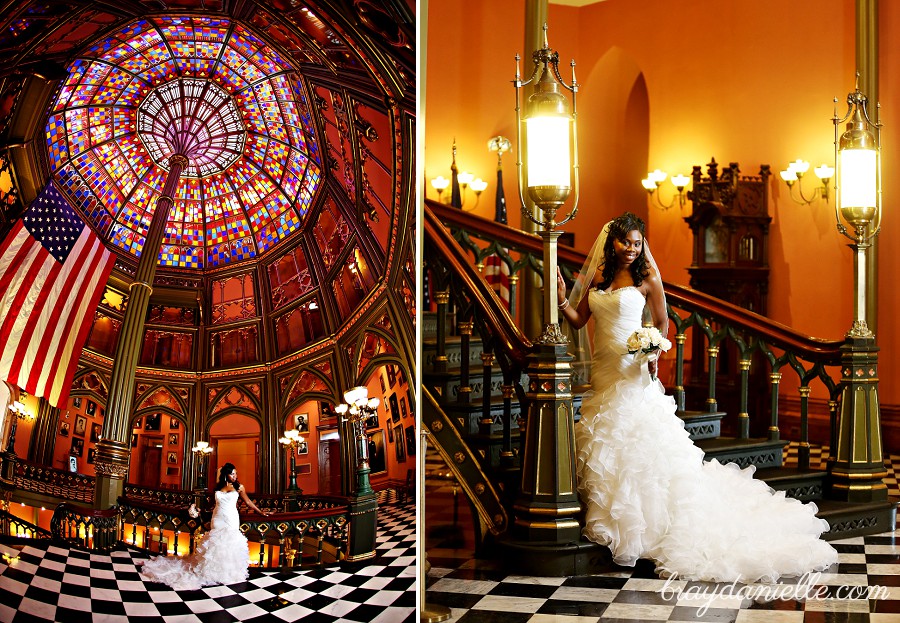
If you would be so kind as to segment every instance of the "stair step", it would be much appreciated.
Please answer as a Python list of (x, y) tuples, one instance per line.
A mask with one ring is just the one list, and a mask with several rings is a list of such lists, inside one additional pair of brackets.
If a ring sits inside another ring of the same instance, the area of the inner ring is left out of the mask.
[(685, 428), (693, 441), (717, 438), (721, 433), (721, 420), (727, 414), (724, 412), (711, 412), (683, 410), (675, 412), (684, 422)]
[(896, 512), (898, 500), (890, 497), (887, 501), (854, 503), (831, 500), (815, 501), (818, 508), (817, 516), (827, 520), (830, 526), (830, 530), (821, 536), (826, 540), (837, 540), (857, 536), (875, 534), (894, 531), (896, 521)]
[(754, 438), (744, 439), (728, 437), (720, 437), (713, 439), (702, 439), (695, 442), (705, 453), (706, 460), (717, 459), (720, 463), (732, 462), (743, 468), (754, 464), (758, 468), (779, 467), (783, 464), (783, 449), (789, 442), (782, 440), (771, 440), (763, 438)]
[(827, 474), (827, 470), (809, 469), (802, 469), (795, 467), (782, 467), (759, 468), (755, 473), (755, 477), (764, 481), (772, 488), (779, 491), (784, 491), (787, 496), (804, 502), (822, 499), (824, 494), (824, 480)]

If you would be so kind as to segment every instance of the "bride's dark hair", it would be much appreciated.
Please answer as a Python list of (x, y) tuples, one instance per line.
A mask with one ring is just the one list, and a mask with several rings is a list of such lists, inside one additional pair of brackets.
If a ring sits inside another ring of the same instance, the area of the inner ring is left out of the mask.
[[(231, 463), (225, 463), (219, 471), (218, 481), (216, 485), (216, 490), (221, 490), (227, 485), (227, 478), (237, 467)], [(240, 489), (240, 484), (236, 479), (232, 484), (235, 489)]]
[[(613, 242), (617, 240), (623, 242), (630, 231), (636, 230), (640, 232), (642, 240), (645, 236), (645, 222), (633, 213), (627, 212), (610, 221), (608, 235), (604, 247), (603, 269), (601, 274), (602, 278), (598, 288), (604, 291), (611, 285), (616, 273), (618, 263)], [(634, 285), (639, 287), (650, 272), (644, 249), (644, 245), (642, 244), (640, 253), (631, 265), (630, 270)]]

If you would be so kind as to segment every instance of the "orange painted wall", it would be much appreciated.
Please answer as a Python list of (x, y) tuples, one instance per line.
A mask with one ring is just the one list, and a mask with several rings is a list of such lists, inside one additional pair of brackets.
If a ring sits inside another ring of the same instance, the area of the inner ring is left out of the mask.
[[(757, 174), (760, 164), (771, 164), (770, 207), (771, 216), (769, 317), (812, 336), (839, 340), (852, 323), (853, 257), (834, 225), (833, 204), (795, 205), (777, 173), (797, 157), (816, 164), (833, 161), (833, 97), (843, 102), (855, 85), (855, 3), (848, 0), (736, 0), (710, 7), (708, 3), (665, 0), (608, 0), (580, 8), (549, 5), (550, 44), (559, 51), (563, 77), (569, 80), (568, 59), (575, 57), (581, 89), (578, 98), (581, 193), (578, 218), (568, 227), (576, 233), (576, 247), (586, 251), (604, 222), (627, 209), (648, 217), (649, 239), (668, 281), (687, 284), (691, 253), (690, 232), (679, 211), (650, 208), (639, 180), (654, 168), (689, 174), (693, 165), (704, 166), (713, 156), (720, 163), (738, 162), (744, 174)], [(514, 140), (513, 59), (523, 48), (524, 6), (513, 0), (430, 0), (429, 9), (425, 134), (425, 176), (449, 175), (450, 145), (456, 135), (460, 166), (481, 177), (490, 176), (495, 162), (484, 143), (498, 132)], [(892, 283), (898, 269), (896, 256), (887, 251), (900, 234), (891, 209), (897, 194), (891, 183), (900, 164), (890, 146), (900, 145), (897, 105), (900, 82), (900, 50), (891, 48), (889, 35), (900, 27), (900, 5), (881, 2), (880, 98), (885, 122), (884, 201), (886, 212), (881, 239), (878, 341), (881, 345), (880, 378), (895, 378), (900, 362), (890, 345), (898, 339), (892, 312), (900, 302)], [(513, 154), (504, 157), (510, 224), (519, 225)], [(882, 405), (900, 405), (900, 389), (885, 381), (880, 388)], [(476, 211), (483, 216), (493, 217), (493, 184)], [(672, 185), (665, 185), (664, 199), (671, 197)]]

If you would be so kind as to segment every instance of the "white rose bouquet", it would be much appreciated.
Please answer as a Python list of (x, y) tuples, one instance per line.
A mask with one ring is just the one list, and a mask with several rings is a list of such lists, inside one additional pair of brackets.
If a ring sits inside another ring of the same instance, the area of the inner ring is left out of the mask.
[(661, 352), (668, 351), (672, 345), (670, 341), (664, 337), (656, 327), (643, 327), (636, 331), (627, 339), (626, 344), (629, 354), (633, 355), (634, 362), (640, 364), (647, 362), (656, 360)]

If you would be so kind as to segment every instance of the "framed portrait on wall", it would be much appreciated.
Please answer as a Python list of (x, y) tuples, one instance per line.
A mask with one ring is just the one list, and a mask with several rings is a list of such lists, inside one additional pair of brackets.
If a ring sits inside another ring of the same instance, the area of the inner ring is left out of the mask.
[(299, 464), (296, 466), (298, 475), (311, 474), (311, 464), (307, 463)]
[(179, 442), (179, 435), (176, 433), (171, 433), (169, 436), (169, 445), (177, 446)]
[(133, 427), (135, 429), (141, 429), (142, 427), (142, 418), (139, 417), (135, 419)]
[(73, 407), (76, 408), (80, 409), (82, 405), (82, 398), (79, 396), (73, 398)]
[(368, 418), (366, 418), (365, 423), (365, 427), (366, 429), (379, 427), (379, 419), (378, 410), (376, 409), (373, 414), (373, 415)]
[(410, 456), (415, 456), (416, 454), (415, 426), (407, 426), (405, 430), (406, 439), (407, 453)]
[(404, 397), (400, 399), (400, 408), (402, 415), (403, 418), (406, 418), (408, 415), (407, 409), (406, 398)]
[(167, 456), (167, 463), (171, 464), (175, 464), (178, 462), (177, 457), (177, 453), (175, 452), (169, 452)]
[(91, 400), (88, 400), (87, 403), (86, 414), (93, 417), (96, 413), (97, 408), (98, 404)]
[(59, 435), (64, 437), (68, 437), (70, 432), (70, 426), (69, 422), (64, 421), (60, 424)]
[(84, 440), (80, 438), (72, 438), (72, 444), (70, 454), (73, 456), (81, 457), (83, 454), (84, 444)]
[(131, 439), (131, 446), (132, 448), (137, 447), (138, 443), (138, 434), (134, 433), (133, 432)]
[(179, 468), (177, 467), (168, 466), (166, 471), (166, 475), (169, 476), (177, 476), (179, 472)]
[(144, 430), (149, 431), (160, 431), (160, 420), (161, 416), (159, 413), (155, 413), (146, 416), (146, 420), (144, 424)]
[(86, 417), (79, 415), (76, 418), (74, 433), (75, 435), (84, 436), (86, 429)]
[(304, 455), (308, 454), (308, 443), (307, 441), (303, 441), (298, 444), (297, 449), (297, 454), (300, 455)]
[(413, 396), (412, 388), (408, 388), (407, 393), (407, 401), (410, 415), (414, 415), (415, 411)]
[(180, 424), (179, 420), (175, 417), (171, 417), (170, 420), (170, 429), (174, 430), (179, 429), (180, 425)]
[(386, 464), (384, 432), (380, 429), (367, 435), (368, 437), (369, 464), (373, 475), (382, 472), (386, 472)]
[(88, 451), (87, 459), (87, 463), (92, 464), (94, 463), (95, 452), (95, 448), (89, 448)]
[(396, 394), (392, 394), (389, 399), (390, 408), (391, 414), (391, 418), (394, 423), (399, 422), (401, 418), (401, 413), (398, 402), (397, 396)]
[(383, 375), (379, 373), (379, 380), (382, 394), (386, 393), (386, 386), (385, 382), (384, 377)]
[(95, 443), (99, 442), (101, 433), (101, 424), (97, 423), (93, 423), (91, 428), (90, 439), (91, 442)]
[(294, 427), (301, 433), (309, 433), (309, 414), (304, 413), (294, 415)]
[(386, 367), (388, 378), (389, 385), (392, 389), (396, 384), (397, 379), (396, 372), (394, 364), (387, 364)]
[(391, 426), (387, 426), (388, 440), (389, 444), (394, 442), (394, 436), (393, 429)]
[(406, 449), (403, 429), (402, 425), (394, 426), (395, 448), (396, 458), (398, 462), (405, 462), (406, 458)]

